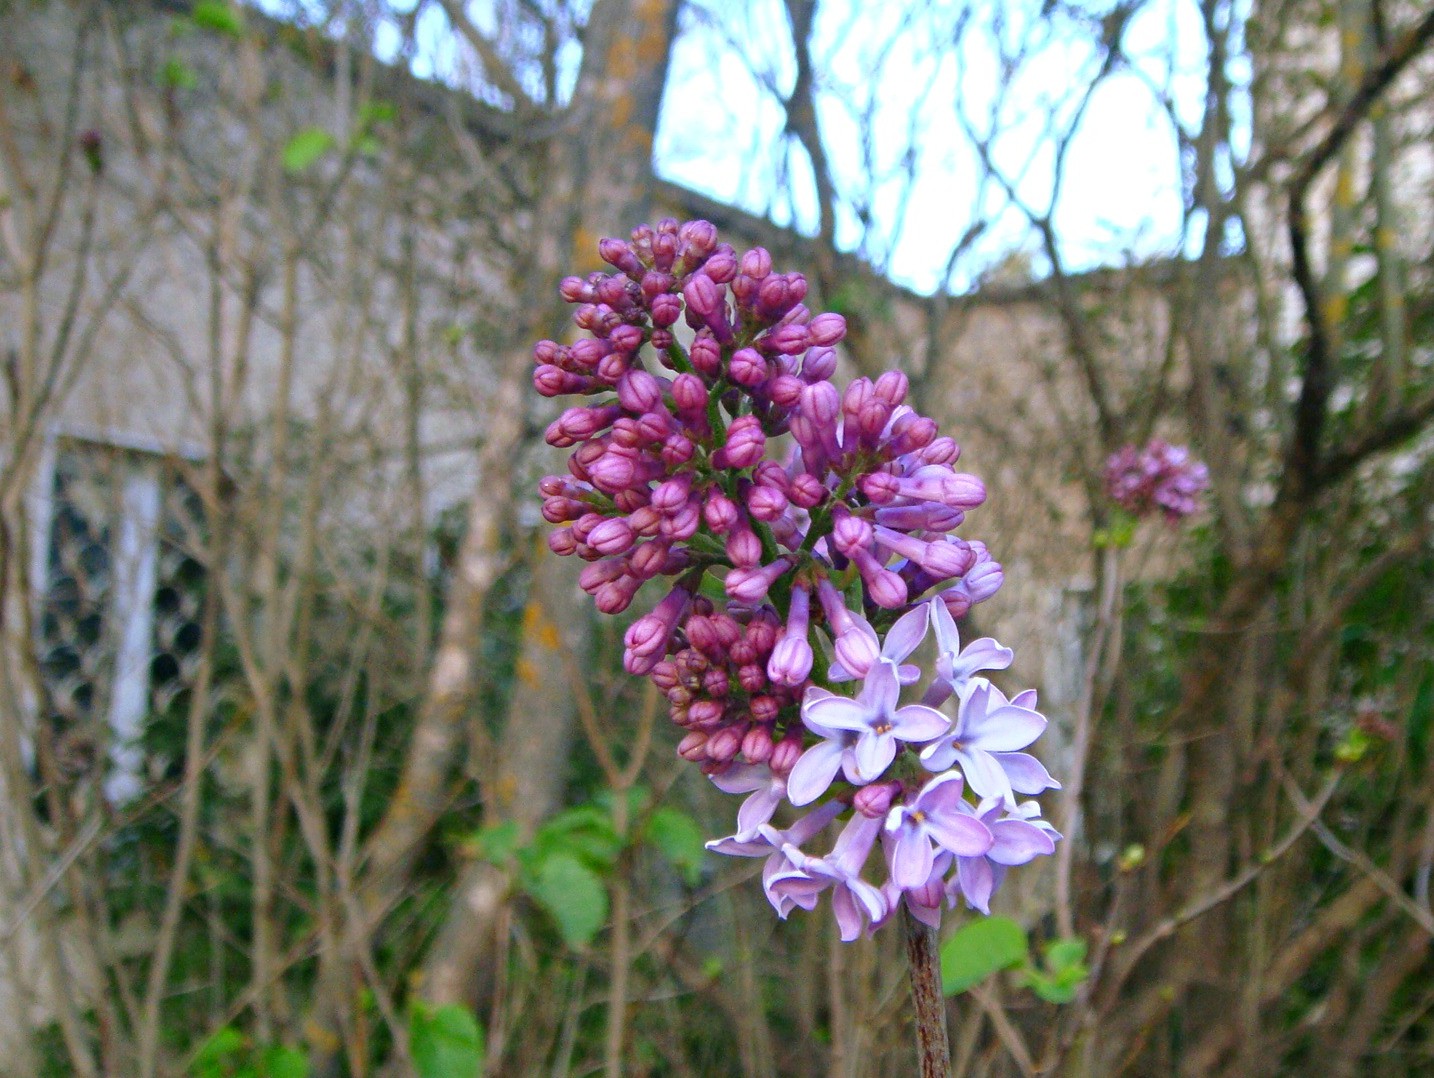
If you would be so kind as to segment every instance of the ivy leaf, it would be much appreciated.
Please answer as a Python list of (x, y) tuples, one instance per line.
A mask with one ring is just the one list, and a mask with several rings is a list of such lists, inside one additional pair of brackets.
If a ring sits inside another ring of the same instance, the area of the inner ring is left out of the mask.
[(473, 1014), (461, 1004), (448, 1004), (434, 1008), (421, 1002), (415, 1002), (410, 1012), (409, 1023), (410, 1043), (414, 1067), (419, 1078), (477, 1078), (482, 1069), (485, 1050), (482, 1030)]
[(670, 807), (662, 807), (653, 812), (647, 823), (646, 837), (674, 867), (679, 870), (688, 886), (695, 886), (700, 879), (701, 867), (706, 854), (704, 834), (696, 821), (686, 813)]
[(554, 920), (565, 943), (573, 949), (582, 950), (588, 946), (606, 921), (608, 912), (608, 898), (602, 880), (595, 872), (569, 853), (557, 852), (543, 858), (537, 866), (527, 890)]
[(333, 136), (321, 128), (311, 127), (300, 131), (291, 138), (282, 151), (282, 161), (284, 169), (291, 173), (299, 173), (308, 169), (335, 145)]
[(1016, 922), (1008, 918), (993, 916), (967, 923), (941, 945), (940, 951), (943, 993), (948, 996), (965, 991), (999, 970), (1021, 965), (1027, 958), (1027, 941), (1024, 929)]
[(244, 27), (243, 14), (224, 0), (198, 0), (191, 13), (191, 20), (200, 28), (236, 38), (242, 37)]

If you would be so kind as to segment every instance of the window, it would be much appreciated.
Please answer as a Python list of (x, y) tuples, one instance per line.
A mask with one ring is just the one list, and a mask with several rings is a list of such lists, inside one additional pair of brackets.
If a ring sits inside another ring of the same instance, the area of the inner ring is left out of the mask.
[(140, 446), (63, 434), (51, 439), (37, 490), (33, 574), (37, 657), (44, 688), (42, 715), (52, 726), (60, 766), (77, 774), (101, 767), (103, 793), (115, 805), (131, 800), (148, 785), (142, 739), (149, 716), (164, 713), (191, 684), (199, 652), (203, 570), (195, 555), (202, 517), (198, 496), (183, 477), (182, 459)]

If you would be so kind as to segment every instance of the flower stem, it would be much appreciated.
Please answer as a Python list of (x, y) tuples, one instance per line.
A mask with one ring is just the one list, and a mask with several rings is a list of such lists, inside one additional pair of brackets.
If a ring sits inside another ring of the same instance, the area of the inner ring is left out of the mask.
[(903, 904), (902, 919), (905, 934), (912, 994), (915, 1010), (920, 1078), (947, 1078), (949, 1071), (949, 1054), (945, 1002), (942, 991), (935, 930), (917, 921)]

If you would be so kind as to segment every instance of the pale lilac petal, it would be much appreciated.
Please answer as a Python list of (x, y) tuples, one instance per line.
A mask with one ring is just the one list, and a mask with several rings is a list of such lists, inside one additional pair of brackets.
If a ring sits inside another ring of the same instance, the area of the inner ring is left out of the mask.
[(1047, 720), (1037, 712), (1008, 705), (984, 713), (976, 712), (969, 716), (963, 714), (960, 723), (960, 737), (966, 743), (993, 753), (1023, 749), (1037, 739), (1047, 726)]
[(815, 879), (799, 869), (774, 875), (768, 886), (768, 896), (783, 919), (787, 916), (782, 907), (786, 906), (787, 913), (794, 906), (808, 911), (815, 910), (820, 894), (831, 885), (830, 879)]
[(857, 740), (851, 762), (846, 768), (846, 775), (849, 781), (859, 785), (873, 781), (888, 768), (896, 756), (896, 738), (890, 733), (878, 734), (870, 732)]
[(838, 887), (833, 891), (832, 907), (839, 929), (840, 938), (844, 942), (851, 942), (860, 937), (865, 926), (861, 912), (848, 888)]
[(881, 650), (881, 658), (899, 666), (917, 648), (925, 637), (929, 621), (929, 612), (918, 606), (897, 620), (888, 631)]
[(990, 912), (989, 903), (995, 888), (995, 875), (992, 866), (985, 857), (963, 858), (957, 859), (957, 881), (961, 892), (969, 906), (988, 916)]
[(996, 797), (1008, 802), (1015, 799), (1006, 774), (990, 754), (980, 749), (958, 749), (955, 754), (968, 785), (979, 797)]
[(960, 648), (959, 633), (954, 620), (944, 602), (939, 600), (930, 603), (930, 616), (932, 628), (936, 637), (938, 651), (945, 654), (956, 654)]
[(993, 756), (1006, 773), (1015, 792), (1026, 794), (1038, 794), (1047, 789), (1061, 789), (1061, 784), (1050, 775), (1044, 766), (1033, 756), (1027, 753), (1007, 752), (994, 752)]
[(753, 793), (743, 803), (739, 810), (737, 818), (737, 836), (744, 836), (755, 833), (758, 827), (769, 822), (784, 797), (785, 791), (785, 783), (769, 781), (765, 787)]
[(742, 762), (734, 762), (721, 772), (708, 776), (713, 784), (724, 793), (733, 794), (750, 793), (761, 789), (771, 783), (772, 779), (770, 768), (765, 764), (753, 764)]
[(834, 695), (804, 702), (802, 713), (804, 723), (816, 733), (823, 733), (819, 726), (831, 731), (844, 731), (863, 732), (870, 729), (872, 712), (870, 708), (860, 701)]
[(954, 737), (947, 737), (923, 749), (920, 755), (921, 762), (930, 770), (934, 772), (944, 771), (952, 767), (957, 759), (956, 741)]
[(1027, 689), (1018, 694), (1009, 702), (1014, 706), (1021, 707), (1033, 710), (1037, 710), (1037, 690), (1033, 689)]
[(784, 833), (786, 841), (799, 846), (812, 838), (826, 828), (831, 821), (847, 807), (839, 801), (834, 800), (825, 803), (791, 825)]
[(921, 675), (921, 671), (919, 667), (911, 664), (898, 665), (896, 669), (898, 681), (903, 685), (910, 684), (920, 679)]
[(946, 716), (936, 709), (918, 704), (911, 704), (896, 710), (891, 717), (894, 736), (904, 741), (918, 743), (936, 740), (948, 732), (950, 723)]
[(929, 815), (934, 812), (946, 812), (963, 811), (963, 780), (960, 772), (952, 770), (936, 776), (925, 784), (917, 796), (915, 806)]
[(824, 793), (831, 785), (841, 765), (845, 749), (841, 744), (835, 741), (826, 741), (810, 747), (799, 757), (788, 778), (787, 795), (792, 804), (798, 806), (809, 804)]
[(882, 820), (868, 818), (856, 813), (844, 827), (826, 860), (829, 864), (849, 876), (855, 876), (861, 871), (882, 828)]
[(993, 861), (999, 864), (1010, 866), (1025, 864), (1038, 856), (1049, 855), (1054, 852), (1055, 844), (1049, 835), (1040, 828), (1019, 820), (1002, 820), (991, 825), (990, 832), (995, 841), (986, 855)]
[(930, 841), (917, 826), (908, 823), (902, 827), (891, 846), (890, 872), (892, 880), (903, 889), (922, 887), (930, 877), (934, 861), (934, 855)]
[(756, 839), (744, 841), (735, 835), (705, 842), (705, 848), (710, 851), (731, 856), (752, 857), (769, 855), (772, 851), (772, 847), (768, 842)]
[(1010, 666), (1014, 658), (1014, 650), (1001, 646), (995, 639), (987, 637), (974, 641), (958, 654), (948, 657), (951, 664), (948, 672), (942, 672), (953, 681), (964, 681), (977, 672), (983, 670), (1004, 670)]
[(871, 668), (859, 697), (866, 706), (869, 715), (887, 716), (891, 714), (896, 708), (899, 701), (900, 687), (895, 671), (886, 663), (879, 663)]
[(863, 880), (854, 878), (847, 881), (844, 890), (848, 891), (870, 921), (875, 922), (882, 920), (888, 912), (887, 903), (880, 890)]
[(992, 848), (993, 840), (992, 830), (975, 817), (961, 813), (943, 813), (929, 815), (925, 824), (926, 830), (936, 843), (960, 857), (976, 857), (984, 855)]
[(929, 906), (912, 901), (910, 893), (907, 893), (905, 899), (907, 908), (916, 920), (934, 929), (940, 930), (942, 912), (940, 906)]

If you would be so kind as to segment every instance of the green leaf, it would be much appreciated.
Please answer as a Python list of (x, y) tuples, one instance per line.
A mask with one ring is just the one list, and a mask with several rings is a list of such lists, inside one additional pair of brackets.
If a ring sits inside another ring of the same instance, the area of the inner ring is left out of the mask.
[(520, 829), (516, 821), (508, 820), (485, 826), (473, 835), (470, 842), (473, 855), (477, 858), (499, 866), (506, 864), (514, 857), (519, 843)]
[(367, 130), (374, 125), (393, 121), (397, 116), (397, 108), (392, 102), (378, 100), (374, 100), (362, 104), (357, 111), (357, 124), (360, 129)]
[(160, 69), (158, 78), (161, 86), (166, 88), (187, 90), (195, 88), (198, 83), (198, 78), (195, 72), (177, 55), (172, 55), (165, 60)]
[(622, 842), (615, 829), (609, 806), (588, 804), (567, 809), (548, 820), (534, 835), (528, 860), (535, 867), (553, 854), (564, 853), (575, 857), (597, 872), (606, 872), (614, 865), (622, 847)]
[(1052, 941), (1043, 948), (1046, 965), (1054, 972), (1083, 965), (1087, 952), (1087, 943), (1082, 937), (1073, 937)]
[(1027, 943), (1025, 931), (1019, 924), (1008, 918), (992, 916), (969, 922), (944, 942), (940, 950), (943, 993), (949, 996), (965, 991), (997, 971), (1019, 965), (1027, 959)]
[(307, 1058), (299, 1049), (283, 1046), (271, 1046), (262, 1053), (259, 1069), (260, 1078), (308, 1078), (310, 1072)]
[(242, 1057), (246, 1054), (247, 1044), (244, 1034), (232, 1026), (224, 1026), (211, 1035), (199, 1049), (194, 1058), (193, 1071), (195, 1078), (223, 1078), (252, 1071), (245, 1066), (241, 1071)]
[(529, 893), (553, 918), (565, 943), (575, 949), (585, 949), (605, 923), (608, 911), (608, 898), (602, 880), (595, 872), (569, 853), (558, 852), (546, 857), (538, 864), (528, 887)]
[(311, 127), (300, 131), (291, 138), (282, 151), (282, 161), (284, 169), (291, 173), (298, 173), (307, 169), (319, 160), (334, 144), (333, 136), (321, 128)]
[(448, 1004), (434, 1008), (417, 1000), (411, 1008), (409, 1022), (410, 1043), (415, 1071), (420, 1078), (477, 1078), (482, 1069), (485, 1051), (482, 1030), (473, 1014), (461, 1004)]
[(697, 822), (687, 813), (666, 806), (655, 810), (647, 822), (646, 837), (682, 874), (688, 886), (695, 886), (699, 881), (703, 862), (706, 855), (704, 834)]
[(242, 13), (225, 0), (198, 0), (191, 13), (191, 19), (199, 28), (237, 38), (243, 36), (244, 24)]

